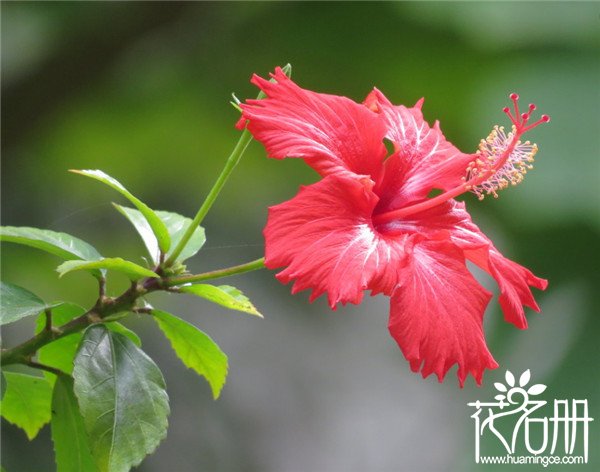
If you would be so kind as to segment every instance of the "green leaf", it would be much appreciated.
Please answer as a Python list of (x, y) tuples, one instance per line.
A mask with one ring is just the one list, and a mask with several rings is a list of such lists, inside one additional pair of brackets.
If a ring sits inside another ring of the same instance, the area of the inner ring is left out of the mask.
[(111, 331), (122, 334), (131, 340), (137, 347), (141, 347), (141, 340), (137, 334), (120, 323), (116, 322), (109, 322), (105, 324)]
[(122, 184), (112, 177), (99, 170), (71, 170), (71, 172), (89, 177), (99, 181), (109, 186), (120, 193), (126, 198), (141, 212), (148, 223), (157, 239), (160, 248), (165, 254), (169, 250), (171, 243), (170, 237), (167, 228), (163, 222), (152, 209), (128, 191)]
[(51, 413), (51, 399), (52, 391), (50, 386), (44, 377), (36, 377), (24, 374), (4, 371), (4, 375), (7, 383), (6, 391), (1, 403), (1, 415), (9, 422), (23, 429), (29, 440), (34, 439), (42, 427), (50, 421)]
[(29, 316), (36, 315), (48, 308), (59, 305), (59, 303), (49, 305), (34, 294), (23, 288), (16, 285), (4, 282), (0, 282), (0, 325), (8, 324)]
[(81, 259), (82, 260), (97, 260), (103, 258), (96, 249), (89, 244), (69, 234), (36, 228), (4, 226), (0, 228), (0, 241), (11, 242), (25, 245), (37, 248), (45, 251), (67, 260)]
[[(159, 263), (159, 250), (157, 240), (143, 215), (137, 210), (115, 204), (113, 204), (117, 210), (125, 216), (132, 224), (140, 235), (155, 265)], [(178, 214), (164, 211), (156, 211), (156, 213), (166, 226), (170, 236), (172, 244), (172, 249), (176, 247), (187, 228), (193, 221), (189, 218), (185, 217)], [(202, 247), (206, 241), (204, 228), (198, 226), (186, 246), (177, 259), (181, 262), (195, 255)], [(167, 257), (171, 254), (168, 252)]]
[(67, 261), (56, 268), (61, 277), (70, 272), (78, 270), (100, 269), (104, 269), (116, 271), (123, 273), (128, 276), (131, 280), (137, 280), (146, 277), (159, 277), (159, 275), (152, 271), (130, 261), (127, 261), (121, 258), (104, 258), (97, 261)]
[(73, 379), (69, 376), (59, 375), (54, 387), (52, 401), (51, 433), (54, 446), (57, 472), (88, 472), (97, 471), (94, 460), (91, 454), (91, 449), (80, 410), (73, 389)]
[(86, 331), (75, 360), (74, 376), (74, 388), (90, 441), (94, 458), (100, 472), (126, 472), (133, 466), (138, 465), (146, 455), (152, 452), (166, 435), (169, 406), (163, 377), (159, 369), (150, 358), (125, 336), (111, 331), (105, 326), (99, 324), (89, 327)]
[(230, 309), (245, 312), (263, 318), (262, 313), (261, 315), (250, 301), (241, 291), (234, 287), (226, 285), (216, 286), (208, 284), (198, 284), (180, 287), (180, 292), (193, 294), (204, 298)]
[[(40, 363), (56, 368), (68, 374), (72, 372), (74, 358), (82, 336), (82, 332), (77, 332), (54, 341), (42, 347), (38, 350), (38, 359)], [(85, 309), (77, 305), (70, 303), (65, 303), (60, 306), (52, 309), (52, 320), (53, 326), (60, 326), (85, 313)], [(45, 328), (46, 316), (42, 313), (37, 319), (35, 333), (39, 333)], [(56, 379), (55, 375), (48, 372), (43, 373), (52, 386)]]
[(210, 385), (215, 399), (219, 397), (222, 388), (225, 383), (228, 370), (228, 360), (226, 354), (222, 352), (218, 345), (206, 334), (191, 324), (169, 313), (158, 310), (152, 310), (152, 314), (158, 325), (165, 335), (170, 341), (173, 349), (185, 366), (192, 369), (200, 375), (205, 377)]

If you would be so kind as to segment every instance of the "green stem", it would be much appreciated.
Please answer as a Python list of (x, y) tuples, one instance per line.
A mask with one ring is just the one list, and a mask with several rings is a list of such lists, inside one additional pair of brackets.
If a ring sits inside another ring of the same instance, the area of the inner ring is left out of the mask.
[(82, 315), (59, 327), (53, 327), (49, 330), (45, 329), (28, 340), (12, 348), (7, 349), (3, 349), (0, 355), (0, 364), (3, 366), (11, 364), (20, 363), (30, 365), (32, 361), (31, 357), (42, 347), (56, 340), (77, 332), (84, 330), (87, 326), (100, 321), (116, 313), (131, 310), (139, 297), (150, 291), (139, 284), (134, 283), (130, 288), (117, 298), (105, 300), (92, 308)]
[(34, 361), (31, 361), (26, 364), (30, 367), (46, 371), (58, 376), (61, 375), (69, 375), (63, 371), (59, 369), (39, 363)]
[(252, 134), (245, 128), (234, 149), (228, 159), (222, 171), (193, 220), (165, 263), (166, 266), (171, 266), (183, 250), (196, 229), (201, 223), (212, 206), (228, 178), (240, 160), (244, 152), (252, 139)]
[[(83, 330), (91, 324), (104, 321), (111, 316), (126, 311), (132, 311), (138, 298), (150, 292), (182, 284), (236, 275), (264, 268), (264, 257), (244, 264), (195, 275), (182, 276), (164, 280), (158, 285), (151, 283), (133, 283), (131, 287), (117, 298), (99, 299), (99, 303), (84, 314), (59, 327), (52, 327), (43, 330), (28, 340), (12, 348), (1, 350), (0, 361), (1, 366), (19, 363), (42, 369), (32, 359), (36, 352), (44, 346), (54, 341)], [(154, 282), (158, 279), (148, 279), (148, 281)]]
[(45, 315), (45, 325), (44, 329), (48, 331), (52, 331), (52, 311), (49, 307), (44, 311)]
[(225, 277), (244, 273), (264, 268), (264, 257), (244, 264), (231, 267), (194, 275), (188, 275), (170, 278), (164, 281), (163, 285), (170, 287), (183, 284)]
[[(229, 158), (228, 158), (224, 168), (218, 178), (193, 220), (165, 263), (166, 268), (174, 264), (177, 258), (183, 250), (196, 229), (201, 223), (213, 204), (229, 176), (240, 160), (244, 152), (252, 139), (251, 133), (245, 128)], [(291, 77), (292, 67), (289, 63), (282, 67), (282, 70), (287, 77)], [(266, 94), (262, 91), (257, 95), (257, 100), (265, 98)], [(271, 79), (272, 83), (275, 80)]]

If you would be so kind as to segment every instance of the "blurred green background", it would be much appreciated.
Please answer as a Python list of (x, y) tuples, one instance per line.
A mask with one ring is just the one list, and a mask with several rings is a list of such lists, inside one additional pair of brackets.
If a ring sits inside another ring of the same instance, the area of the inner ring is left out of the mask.
[[(322, 298), (310, 305), (304, 293), (294, 296), (267, 271), (237, 277), (229, 281), (245, 291), (266, 316), (261, 322), (200, 301), (165, 296), (153, 298), (154, 304), (186, 318), (208, 332), (230, 356), (230, 376), (220, 400), (212, 402), (208, 384), (181, 365), (151, 321), (139, 318), (128, 323), (142, 335), (145, 349), (164, 370), (172, 405), (168, 437), (138, 471), (444, 471), (494, 469), (475, 465), (471, 400), (491, 400), (506, 368), (517, 374), (530, 368), (534, 382), (548, 384), (544, 399), (588, 399), (592, 413), (589, 466), (554, 466), (554, 470), (600, 470), (600, 397), (598, 285), (600, 210), (600, 66), (600, 3), (297, 3), (293, 2), (105, 3), (2, 2), (2, 224), (34, 226), (68, 232), (91, 242), (106, 256), (124, 255), (139, 261), (144, 249), (127, 222), (110, 207), (119, 197), (101, 185), (66, 172), (69, 168), (99, 168), (119, 179), (150, 206), (193, 216), (240, 134), (233, 126), (239, 114), (228, 104), (232, 91), (241, 99), (257, 95), (249, 80), (251, 73), (265, 75), (277, 65), (292, 62), (294, 79), (303, 87), (362, 100), (375, 85), (394, 102), (410, 105), (424, 95), (426, 120), (439, 119), (447, 138), (469, 153), (495, 124), (507, 124), (501, 110), (513, 90), (553, 120), (530, 134), (540, 148), (535, 169), (520, 186), (479, 204), (473, 196), (464, 197), (475, 220), (505, 254), (551, 281), (547, 292), (536, 294), (544, 313), (529, 313), (530, 329), (522, 332), (504, 323), (495, 300), (486, 312), (486, 336), (500, 368), (485, 375), (483, 387), (458, 388), (454, 368), (444, 384), (413, 374), (387, 331), (388, 302), (381, 296), (331, 312)], [(293, 197), (299, 185), (316, 181), (316, 175), (300, 162), (267, 160), (261, 144), (253, 143), (205, 222), (208, 245), (189, 266), (196, 272), (247, 261), (262, 256), (262, 231), (268, 206)], [(45, 299), (67, 299), (89, 306), (95, 294), (95, 284), (84, 274), (72, 274), (59, 281), (53, 271), (59, 260), (37, 251), (6, 244), (2, 251), (2, 278), (30, 289)], [(8, 472), (54, 471), (49, 428), (32, 442), (2, 420), (2, 462)], [(27, 337), (32, 327), (25, 323), (4, 329), (3, 340), (9, 346)], [(126, 282), (117, 277), (109, 288), (117, 292)], [(491, 280), (478, 274), (485, 285), (496, 290)]]

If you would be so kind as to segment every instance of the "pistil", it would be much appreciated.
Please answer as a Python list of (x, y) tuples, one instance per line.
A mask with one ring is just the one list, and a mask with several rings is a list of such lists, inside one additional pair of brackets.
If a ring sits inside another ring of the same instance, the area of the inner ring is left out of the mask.
[(541, 124), (550, 121), (549, 116), (544, 115), (537, 121), (531, 125), (527, 125), (532, 112), (537, 108), (531, 103), (527, 112), (519, 115), (518, 95), (513, 92), (510, 96), (514, 106), (514, 116), (508, 107), (503, 109), (513, 124), (512, 132), (507, 135), (502, 127), (495, 127), (489, 137), (481, 142), (480, 149), (475, 158), (468, 166), (462, 184), (437, 196), (413, 205), (373, 216), (373, 224), (381, 224), (404, 218), (413, 214), (427, 210), (439, 205), (465, 192), (472, 191), (481, 201), (486, 193), (497, 197), (497, 191), (521, 182), (527, 170), (532, 168), (531, 163), (538, 147), (530, 142), (521, 143), (520, 139), (523, 134)]

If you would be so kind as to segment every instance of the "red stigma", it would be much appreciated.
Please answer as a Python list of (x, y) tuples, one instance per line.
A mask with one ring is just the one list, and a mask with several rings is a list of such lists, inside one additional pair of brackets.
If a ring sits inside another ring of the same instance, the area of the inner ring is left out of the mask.
[(519, 113), (519, 108), (518, 104), (519, 96), (517, 93), (510, 93), (509, 98), (513, 101), (514, 115), (508, 107), (503, 108), (503, 112), (507, 114), (514, 126), (517, 133), (520, 135), (542, 123), (546, 123), (550, 121), (550, 117), (547, 115), (543, 115), (539, 120), (532, 124), (527, 126), (527, 122), (529, 121), (532, 112), (537, 108), (535, 104), (531, 103), (528, 107), (528, 112), (523, 113)]

